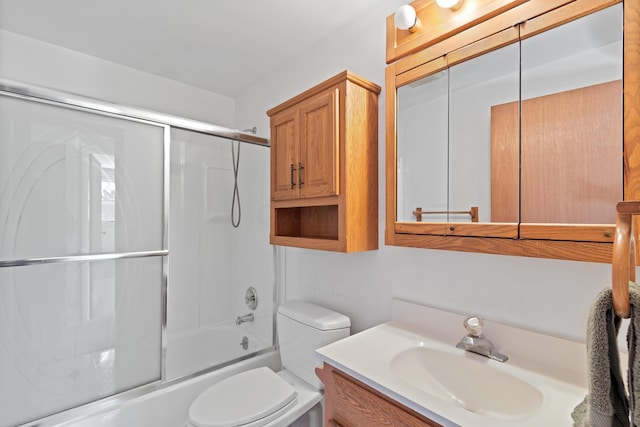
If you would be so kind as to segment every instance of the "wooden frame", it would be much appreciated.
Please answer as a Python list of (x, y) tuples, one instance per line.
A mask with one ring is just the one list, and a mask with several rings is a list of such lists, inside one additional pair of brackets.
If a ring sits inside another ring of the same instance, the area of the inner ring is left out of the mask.
[[(389, 245), (558, 259), (611, 263), (615, 225), (568, 225), (536, 224), (402, 223), (396, 222), (397, 178), (396, 121), (397, 87), (413, 82), (437, 70), (509, 44), (520, 38), (526, 38), (620, 2), (619, 0), (537, 0), (533, 2), (492, 2), (488, 0), (467, 0), (467, 3), (502, 5), (497, 12), (485, 8), (485, 15), (456, 29), (449, 29), (446, 35), (433, 42), (422, 43), (421, 32), (405, 37), (403, 51), (387, 39), (388, 59), (403, 58), (387, 67), (385, 76), (386, 92), (386, 218), (385, 243)], [(640, 200), (640, 102), (640, 0), (626, 0), (624, 4), (624, 51), (623, 88), (624, 117), (623, 132), (624, 154), (624, 200)], [(421, 18), (420, 8), (433, 7), (431, 2), (415, 0), (414, 4)], [(518, 34), (513, 25), (524, 22)], [(394, 20), (392, 15), (387, 22), (388, 32)], [(457, 52), (445, 59), (445, 55), (453, 51)], [(390, 29), (396, 33), (400, 30)]]

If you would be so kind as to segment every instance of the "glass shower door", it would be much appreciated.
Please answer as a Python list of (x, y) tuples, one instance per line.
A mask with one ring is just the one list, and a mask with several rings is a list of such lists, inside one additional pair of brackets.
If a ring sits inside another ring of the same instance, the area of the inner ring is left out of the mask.
[[(171, 253), (168, 277), (166, 373), (167, 380), (186, 376), (234, 361), (270, 347), (274, 345), (274, 272), (273, 249), (269, 243), (269, 151), (265, 147), (232, 141), (196, 132), (179, 129), (171, 129), (170, 191), (171, 195), (169, 228)], [(256, 290), (258, 303), (253, 309), (244, 302), (248, 288)], [(238, 324), (237, 317), (252, 314), (254, 320)], [(234, 174), (234, 158), (237, 162)]]
[(162, 334), (166, 244), (164, 169), (167, 127), (152, 123), (112, 116), (11, 95), (0, 95), (0, 378), (1, 426), (11, 426), (36, 419), (144, 384), (161, 380)]

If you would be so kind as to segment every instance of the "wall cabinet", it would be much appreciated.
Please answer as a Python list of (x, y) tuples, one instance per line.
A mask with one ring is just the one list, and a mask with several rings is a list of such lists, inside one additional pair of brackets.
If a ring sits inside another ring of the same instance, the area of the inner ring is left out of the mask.
[(378, 248), (378, 214), (377, 159), (378, 155), (377, 106), (380, 87), (348, 71), (345, 71), (268, 111), (271, 125), (271, 224), (270, 243), (279, 245), (346, 252), (372, 250)]
[(348, 375), (325, 363), (322, 368), (317, 368), (316, 373), (324, 383), (325, 389), (325, 426), (362, 427), (368, 426), (413, 427), (441, 427), (441, 425), (404, 406)]

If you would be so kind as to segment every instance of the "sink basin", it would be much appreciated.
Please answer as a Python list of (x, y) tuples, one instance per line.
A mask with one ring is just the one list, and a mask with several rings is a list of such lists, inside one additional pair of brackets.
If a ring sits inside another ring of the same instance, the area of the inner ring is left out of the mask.
[(389, 368), (392, 373), (400, 379), (423, 391), (452, 402), (469, 411), (495, 419), (514, 421), (530, 417), (543, 404), (543, 394), (534, 386), (507, 372), (499, 366), (491, 366), (500, 363), (463, 351), (444, 351), (427, 347), (418, 346), (402, 350), (391, 359)]
[(570, 415), (587, 393), (586, 353), (585, 344), (493, 322), (484, 322), (490, 337), (509, 358), (504, 364), (457, 348), (455, 344), (461, 336), (461, 326), (466, 316), (395, 299), (392, 320), (316, 350), (321, 361), (354, 378), (393, 400), (442, 426), (505, 427), (572, 427), (574, 423)]

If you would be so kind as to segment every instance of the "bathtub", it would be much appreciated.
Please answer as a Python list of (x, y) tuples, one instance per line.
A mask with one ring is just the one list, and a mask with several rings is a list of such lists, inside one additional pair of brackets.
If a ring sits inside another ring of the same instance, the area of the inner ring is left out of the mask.
[[(201, 392), (211, 385), (223, 379), (240, 372), (257, 367), (266, 366), (277, 371), (280, 367), (279, 351), (270, 351), (207, 373), (173, 381), (157, 389), (133, 398), (105, 405), (98, 403), (71, 410), (34, 423), (25, 424), (25, 426), (54, 427), (184, 427), (187, 420), (189, 406)], [(59, 421), (65, 417), (68, 421)]]
[[(19, 427), (151, 427), (185, 427), (189, 406), (201, 392), (211, 385), (234, 374), (257, 367), (266, 366), (276, 371), (281, 368), (279, 352), (274, 350), (270, 343), (264, 343), (249, 333), (245, 325), (226, 324), (221, 326), (203, 328), (184, 334), (168, 337), (166, 359), (166, 381), (148, 385), (56, 414), (46, 418), (24, 424)], [(228, 364), (216, 370), (211, 367)], [(246, 336), (246, 346), (242, 343)], [(205, 373), (193, 374), (203, 370)], [(234, 363), (228, 363), (240, 359)]]

